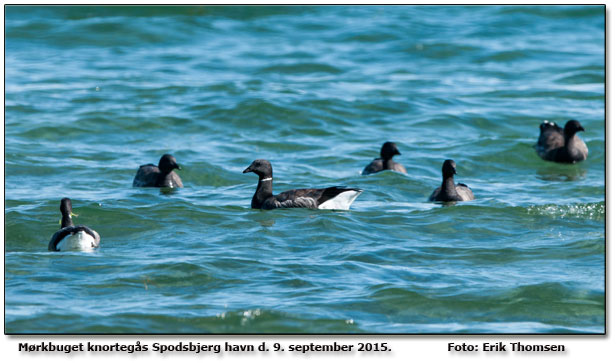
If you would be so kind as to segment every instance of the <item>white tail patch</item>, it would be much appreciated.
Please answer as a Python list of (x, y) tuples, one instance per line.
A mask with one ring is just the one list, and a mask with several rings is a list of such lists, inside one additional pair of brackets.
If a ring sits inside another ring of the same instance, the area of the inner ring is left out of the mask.
[(84, 251), (89, 252), (94, 250), (98, 245), (94, 238), (90, 235), (84, 231), (80, 231), (76, 233), (68, 235), (59, 242), (56, 247), (60, 251)]
[(350, 206), (354, 201), (363, 191), (349, 190), (339, 194), (333, 198), (326, 201), (318, 206), (318, 209), (326, 209), (345, 210), (349, 210)]

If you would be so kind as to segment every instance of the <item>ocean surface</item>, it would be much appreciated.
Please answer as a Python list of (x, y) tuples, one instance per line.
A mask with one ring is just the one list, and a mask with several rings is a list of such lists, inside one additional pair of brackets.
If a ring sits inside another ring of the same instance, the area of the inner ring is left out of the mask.
[[(5, 21), (5, 333), (604, 333), (605, 318), (605, 22), (603, 6), (445, 6), (143, 7), (7, 6)], [(348, 211), (300, 210), (259, 211), (249, 208), (258, 176), (241, 172), (257, 157), (272, 161), (275, 193), (294, 188), (345, 185), (365, 190)], [(589, 147), (589, 160), (571, 166), (542, 161), (533, 150), (543, 119), (561, 124), (577, 118), (587, 131), (579, 134)], [(48, 253), (46, 244), (58, 227), (60, 198), (72, 197), (77, 224), (86, 224), (101, 234), (101, 247), (95, 252)], [(173, 153), (182, 168), (183, 190), (131, 187), (138, 165), (157, 162), (163, 153)], [(441, 179), (441, 164), (446, 158), (457, 161), (457, 180), (471, 186), (477, 200), (448, 206), (426, 201)], [(360, 172), (378, 154), (383, 141), (397, 141), (408, 175), (390, 172), (361, 177)]]

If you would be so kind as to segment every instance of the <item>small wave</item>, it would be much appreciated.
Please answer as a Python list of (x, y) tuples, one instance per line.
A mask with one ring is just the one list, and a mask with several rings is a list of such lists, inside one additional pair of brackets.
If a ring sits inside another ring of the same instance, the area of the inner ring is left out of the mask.
[(509, 16), (515, 14), (540, 16), (546, 18), (552, 18), (554, 19), (563, 18), (567, 19), (573, 17), (577, 18), (588, 17), (595, 17), (602, 12), (604, 8), (599, 6), (559, 6), (555, 7), (551, 6), (503, 6), (498, 9), (500, 14)]
[(383, 33), (364, 33), (360, 34), (351, 35), (342, 41), (354, 42), (353, 41), (357, 42), (372, 43), (378, 43), (392, 40), (396, 40), (399, 38), (393, 34)]
[(312, 63), (297, 63), (299, 64), (279, 65), (272, 66), (266, 67), (261, 69), (260, 72), (269, 73), (299, 74), (316, 73), (320, 73), (339, 74), (344, 72), (341, 69), (336, 67), (324, 64)]
[(501, 52), (497, 52), (486, 57), (480, 57), (477, 61), (482, 63), (485, 62), (509, 62), (523, 59), (529, 56), (529, 53), (525, 51), (505, 51)]
[[(25, 114), (29, 114), (42, 112), (42, 110), (32, 105), (27, 105), (17, 104), (15, 105), (6, 105), (5, 110), (5, 112), (11, 113), (12, 112), (22, 113)], [(6, 122), (10, 122), (12, 120), (6, 120)]]
[(403, 49), (404, 52), (412, 54), (416, 54), (433, 59), (442, 59), (457, 56), (464, 56), (470, 54), (479, 53), (482, 49), (478, 47), (464, 44), (442, 43), (418, 43)]
[[(99, 319), (84, 319), (83, 315), (71, 314), (43, 313), (33, 316), (19, 316), (13, 312), (14, 306), (9, 307), (13, 317), (6, 332), (19, 334), (28, 333), (62, 333), (70, 331), (76, 333), (147, 333), (151, 334), (173, 332), (177, 334), (186, 333), (200, 334), (209, 333), (319, 333), (325, 331), (345, 333), (359, 333), (363, 332), (352, 319), (315, 318), (311, 316), (293, 314), (285, 312), (256, 307), (242, 310), (223, 310), (213, 309), (207, 305), (185, 305), (183, 309), (205, 311), (201, 314), (178, 314), (182, 309), (173, 308), (165, 309), (161, 312), (137, 311), (133, 312), (107, 315), (104, 322)], [(53, 324), (46, 324), (41, 328), (32, 329), (36, 321), (53, 321)]]
[(528, 214), (535, 215), (544, 215), (556, 218), (577, 218), (599, 220), (605, 220), (605, 202), (600, 202), (598, 203), (583, 203), (564, 205), (559, 205), (553, 204), (538, 206), (531, 206), (527, 208)]
[(579, 74), (569, 75), (561, 78), (555, 81), (557, 83), (576, 85), (583, 84), (593, 84), (591, 83), (603, 84), (605, 81), (605, 76), (603, 73), (599, 74), (593, 73), (577, 73)]

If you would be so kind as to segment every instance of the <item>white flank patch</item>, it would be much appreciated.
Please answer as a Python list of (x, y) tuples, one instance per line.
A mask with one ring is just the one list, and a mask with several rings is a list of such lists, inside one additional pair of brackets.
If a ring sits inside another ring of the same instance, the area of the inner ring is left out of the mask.
[(84, 251), (89, 252), (94, 250), (96, 243), (93, 237), (84, 231), (80, 231), (72, 235), (69, 235), (62, 239), (56, 246), (59, 251), (70, 251), (68, 250), (77, 251)]
[(361, 191), (349, 190), (351, 191), (346, 191), (339, 194), (335, 197), (326, 201), (317, 207), (319, 209), (328, 209), (345, 210), (349, 210), (350, 206), (354, 201), (361, 193)]

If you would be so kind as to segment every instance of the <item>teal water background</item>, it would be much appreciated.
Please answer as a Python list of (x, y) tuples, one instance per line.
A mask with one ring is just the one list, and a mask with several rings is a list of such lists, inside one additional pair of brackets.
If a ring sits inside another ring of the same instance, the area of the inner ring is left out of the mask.
[[(571, 6), (169, 7), (7, 7), (5, 21), (5, 329), (6, 333), (604, 333), (605, 316), (605, 163), (604, 8)], [(346, 185), (365, 189), (349, 211), (291, 210), (260, 211), (249, 209), (258, 178), (241, 172), (256, 157), (272, 161), (275, 193), (294, 188)], [(532, 147), (544, 118), (562, 125), (572, 117), (582, 122), (590, 159), (576, 165), (559, 165), (539, 160)], [(77, 221), (100, 232), (101, 248), (94, 253), (47, 253), (47, 241), (58, 228), (60, 197), (72, 197)], [(185, 188), (171, 192), (131, 187), (138, 165), (157, 161), (165, 151), (177, 156)], [(449, 207), (426, 201), (440, 181), (441, 163), (449, 157), (458, 163), (458, 180), (470, 186), (478, 199)], [(387, 139), (398, 143), (408, 175), (387, 172), (364, 177), (359, 174)]]

